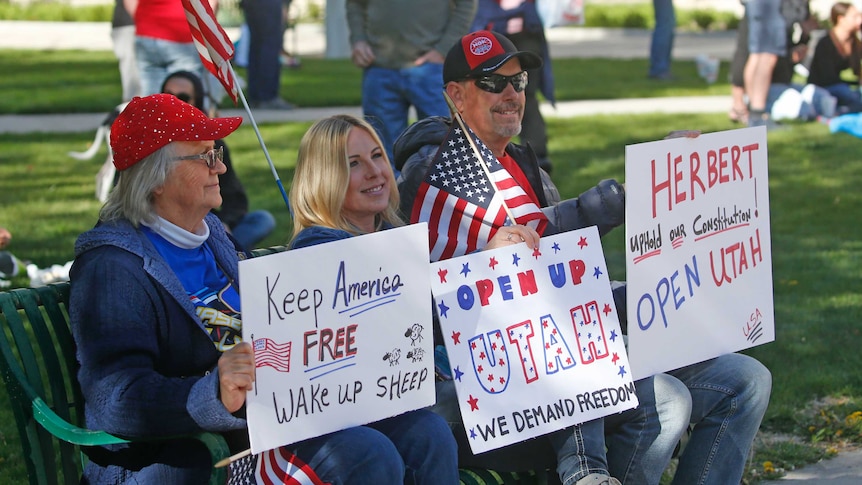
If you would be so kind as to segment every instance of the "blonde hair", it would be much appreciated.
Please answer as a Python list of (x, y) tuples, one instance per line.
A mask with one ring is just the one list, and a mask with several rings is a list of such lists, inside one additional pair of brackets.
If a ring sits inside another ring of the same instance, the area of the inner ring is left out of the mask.
[[(293, 238), (306, 227), (319, 226), (340, 229), (357, 235), (363, 232), (344, 218), (342, 211), (350, 178), (350, 170), (347, 148), (348, 133), (355, 128), (365, 130), (382, 149), (383, 144), (373, 127), (362, 119), (349, 115), (335, 115), (315, 122), (302, 137), (292, 184), (289, 195), (289, 200), (293, 213)], [(377, 216), (376, 229), (380, 229), (385, 222), (395, 226), (404, 224), (398, 216), (399, 196), (393, 171), (384, 150), (388, 169), (385, 174), (391, 187), (388, 207)]]

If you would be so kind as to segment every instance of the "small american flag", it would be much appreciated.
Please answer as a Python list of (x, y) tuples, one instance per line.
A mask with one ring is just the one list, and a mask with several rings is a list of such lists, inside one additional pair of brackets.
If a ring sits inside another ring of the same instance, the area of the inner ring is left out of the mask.
[(265, 366), (269, 366), (280, 372), (289, 372), (290, 366), (291, 342), (280, 344), (268, 338), (254, 339), (254, 345), (255, 367), (257, 368)]
[(234, 47), (231, 40), (215, 19), (215, 16), (208, 0), (181, 0), (183, 5), (194, 43), (204, 66), (219, 80), (232, 100), (236, 103), (238, 92), (229, 62), (234, 53)]
[(467, 128), (468, 132), (488, 168), (490, 179), (461, 128), (454, 121), (445, 140), (441, 145), (420, 187), (412, 209), (411, 222), (427, 222), (429, 226), (429, 237), (431, 260), (437, 261), (463, 255), (484, 247), (499, 228), (510, 223), (506, 210), (510, 211), (516, 223), (532, 227), (541, 234), (547, 223), (547, 218), (487, 147)]
[(310, 467), (297, 457), (284, 448), (277, 448), (257, 454), (245, 457), (231, 464), (229, 469), (227, 485), (272, 485), (276, 484), (293, 485), (329, 485), (322, 481)]

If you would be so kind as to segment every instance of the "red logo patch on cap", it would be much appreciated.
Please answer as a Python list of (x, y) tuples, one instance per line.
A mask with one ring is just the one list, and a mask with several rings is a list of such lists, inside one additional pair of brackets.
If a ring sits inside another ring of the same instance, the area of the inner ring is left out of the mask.
[(487, 37), (482, 36), (476, 38), (471, 41), (469, 47), (471, 54), (477, 56), (481, 56), (486, 54), (490, 51), (493, 46), (493, 41)]
[(474, 69), (481, 64), (498, 55), (505, 53), (505, 50), (490, 32), (486, 31), (479, 31), (481, 32), (466, 35), (462, 39), (462, 47), (464, 51), (465, 57), (470, 69)]

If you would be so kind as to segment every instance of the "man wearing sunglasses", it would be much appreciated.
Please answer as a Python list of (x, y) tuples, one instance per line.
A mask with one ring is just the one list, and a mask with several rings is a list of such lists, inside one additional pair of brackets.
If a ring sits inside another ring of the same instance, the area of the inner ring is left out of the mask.
[[(566, 440), (549, 439), (552, 450), (525, 463), (516, 457), (542, 450), (535, 439), (472, 457), (461, 455), (468, 465), (518, 471), (519, 466), (552, 467), (554, 458), (563, 484), (602, 483), (658, 484), (678, 442), (690, 424), (693, 430), (680, 458), (673, 484), (724, 484), (741, 482), (747, 455), (768, 404), (771, 387), (771, 373), (759, 361), (741, 354), (730, 354), (635, 382), (639, 404), (638, 408), (603, 418), (604, 435), (594, 433), (594, 421), (567, 430), (571, 435)], [(561, 200), (557, 189), (540, 165), (532, 148), (510, 143), (520, 132), (525, 102), (525, 87), (529, 80), (524, 71), (541, 67), (541, 59), (532, 52), (520, 51), (502, 34), (482, 30), (464, 36), (448, 53), (443, 66), (444, 88), (464, 122), (488, 148), (548, 219), (543, 236), (595, 225), (602, 235), (625, 222), (625, 193), (621, 183), (606, 179), (576, 198)], [(419, 121), (407, 129), (394, 145), (394, 164), (402, 171), (398, 181), (402, 214), (408, 220), (421, 185), (453, 121), (438, 117)], [(460, 417), (447, 405), (455, 396), (445, 383), (439, 383), (436, 410), (456, 424)], [(622, 326), (626, 325), (625, 284), (617, 284), (613, 294)], [(454, 430), (460, 445), (464, 445), (464, 430)], [(583, 457), (579, 463), (571, 463), (572, 454)], [(474, 163), (464, 156), (454, 163)], [(461, 167), (449, 167), (457, 173)]]

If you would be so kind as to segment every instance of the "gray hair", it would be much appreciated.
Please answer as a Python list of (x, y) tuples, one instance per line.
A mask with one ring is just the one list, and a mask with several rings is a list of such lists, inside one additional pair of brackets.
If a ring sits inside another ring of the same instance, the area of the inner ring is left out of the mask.
[(175, 158), (177, 154), (173, 143), (169, 143), (125, 170), (120, 172), (117, 184), (111, 192), (99, 215), (100, 220), (105, 222), (126, 219), (137, 228), (142, 222), (154, 225), (158, 216), (153, 207), (153, 192), (164, 184), (178, 162)]

